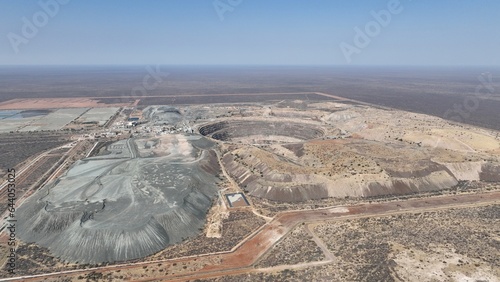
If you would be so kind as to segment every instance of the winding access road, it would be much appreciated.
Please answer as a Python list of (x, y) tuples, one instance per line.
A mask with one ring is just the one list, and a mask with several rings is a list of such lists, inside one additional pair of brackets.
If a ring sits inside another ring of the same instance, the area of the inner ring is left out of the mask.
[(191, 263), (202, 258), (214, 258), (212, 263), (204, 266), (203, 268), (191, 271), (188, 269), (183, 272), (172, 275), (157, 276), (149, 278), (145, 277), (143, 281), (156, 280), (181, 281), (247, 273), (257, 271), (251, 266), (297, 225), (303, 222), (310, 223), (325, 221), (353, 219), (411, 213), (443, 210), (451, 208), (462, 208), (480, 206), (500, 203), (500, 191), (483, 193), (439, 196), (427, 198), (375, 203), (368, 203), (350, 206), (326, 208), (322, 209), (302, 211), (293, 211), (280, 213), (256, 232), (245, 239), (231, 251), (173, 259), (122, 264), (84, 269), (71, 270), (42, 274), (0, 279), (0, 281), (36, 281), (42, 279), (52, 279), (64, 276), (84, 275), (93, 271), (100, 272), (122, 270), (132, 270), (141, 271), (144, 266), (153, 266), (159, 263)]

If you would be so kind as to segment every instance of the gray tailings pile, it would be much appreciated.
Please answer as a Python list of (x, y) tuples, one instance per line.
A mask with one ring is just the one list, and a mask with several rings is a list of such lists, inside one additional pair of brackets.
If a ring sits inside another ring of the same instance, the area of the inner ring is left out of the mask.
[(162, 137), (139, 140), (124, 140), (108, 145), (106, 153), (79, 161), (64, 175), (53, 183), (44, 187), (27, 200), (18, 210), (19, 236), (24, 242), (35, 242), (41, 246), (46, 247), (56, 256), (68, 262), (91, 263), (122, 261), (144, 257), (164, 249), (167, 245), (179, 242), (183, 239), (198, 234), (203, 226), (207, 212), (217, 191), (215, 174), (219, 173), (219, 168), (215, 153), (209, 147), (214, 144), (199, 136), (170, 135)]

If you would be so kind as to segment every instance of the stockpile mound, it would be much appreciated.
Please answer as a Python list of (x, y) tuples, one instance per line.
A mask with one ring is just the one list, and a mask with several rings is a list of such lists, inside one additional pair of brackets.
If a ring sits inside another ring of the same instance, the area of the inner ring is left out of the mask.
[[(251, 195), (276, 201), (295, 202), (332, 197), (366, 197), (390, 195), (400, 195), (443, 190), (457, 185), (460, 180), (498, 181), (500, 166), (496, 163), (472, 162), (470, 154), (463, 154), (439, 148), (429, 148), (397, 143), (383, 143), (376, 141), (348, 138), (350, 139), (322, 140), (293, 144), (266, 146), (257, 147), (243, 146), (224, 155), (222, 161), (232, 178)], [(454, 162), (440, 162), (440, 160), (449, 160), (454, 158)]]
[(146, 108), (143, 112), (146, 117), (155, 125), (175, 125), (183, 120), (183, 116), (179, 109), (174, 107), (166, 106), (157, 106), (155, 107), (151, 106)]
[[(215, 153), (210, 149), (211, 143), (192, 136), (173, 135), (153, 141), (131, 140), (114, 143), (108, 146), (108, 150), (114, 153), (88, 158), (78, 162), (63, 176), (53, 183), (43, 188), (27, 200), (18, 210), (19, 224), (19, 237), (26, 242), (34, 242), (49, 249), (54, 255), (68, 262), (91, 263), (122, 261), (143, 257), (164, 249), (167, 245), (179, 242), (188, 237), (196, 235), (204, 223), (206, 214), (216, 193), (216, 179), (214, 175), (220, 172)], [(168, 146), (169, 150), (166, 154), (144, 154), (147, 150), (155, 151), (160, 146)], [(200, 149), (200, 143), (207, 149)], [(122, 150), (124, 154), (115, 152)], [(143, 158), (143, 154), (149, 157)]]

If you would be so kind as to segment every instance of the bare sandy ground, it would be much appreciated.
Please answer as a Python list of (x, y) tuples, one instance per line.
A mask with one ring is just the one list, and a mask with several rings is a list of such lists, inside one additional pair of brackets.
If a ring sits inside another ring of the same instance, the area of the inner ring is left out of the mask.
[[(499, 282), (499, 278), (494, 276), (495, 271), (490, 266), (482, 264), (480, 260), (459, 254), (447, 248), (439, 247), (435, 247), (436, 251), (433, 255), (417, 249), (403, 249), (406, 247), (395, 244), (394, 248), (400, 249), (398, 254), (396, 255), (395, 260), (398, 265), (396, 270), (401, 278), (405, 281), (417, 282), (422, 281), (448, 281), (446, 278), (448, 273), (452, 276), (453, 281), (482, 281)], [(473, 265), (481, 265), (479, 268)]]
[[(100, 107), (110, 107), (133, 106), (137, 106), (141, 99), (136, 99), (139, 97), (131, 96), (105, 96), (101, 97), (86, 97), (64, 98), (31, 98), (13, 99), (0, 103), (0, 110), (23, 109), (40, 109), (63, 108)], [(311, 94), (315, 94), (336, 99), (351, 101), (351, 100), (328, 94), (308, 92), (299, 92), (295, 93), (245, 93), (223, 94), (213, 94), (207, 95), (203, 94), (193, 95), (172, 95), (164, 96), (152, 95), (142, 96), (139, 98), (164, 98), (187, 97), (198, 97), (221, 96), (253, 96), (279, 94), (294, 95)], [(123, 100), (123, 103), (103, 103), (99, 100), (104, 98), (112, 98), (114, 99), (119, 98)], [(126, 101), (131, 100), (132, 102)]]
[(44, 98), (40, 99), (14, 99), (0, 103), (0, 109), (3, 110), (20, 109), (18, 110), (35, 109), (42, 109), (65, 108), (75, 108), (98, 107), (115, 107), (128, 106), (131, 104), (129, 103), (111, 104), (99, 103), (99, 100), (95, 99), (87, 98)]
[[(431, 211), (456, 207), (479, 206), (488, 203), (497, 203), (500, 199), (500, 191), (482, 194), (469, 194), (448, 196), (381, 203), (367, 204), (310, 211), (293, 211), (280, 214), (256, 233), (238, 245), (235, 250), (227, 253), (211, 254), (167, 260), (164, 262), (180, 264), (198, 259), (202, 257), (208, 258), (215, 257), (219, 258), (212, 263), (206, 264), (203, 268), (182, 273), (172, 274), (161, 277), (145, 278), (145, 281), (154, 280), (182, 281), (251, 272), (251, 265), (295, 226), (301, 222), (317, 222), (327, 220), (341, 220), (383, 215), (400, 214), (411, 212)], [(11, 278), (5, 281), (38, 281), (44, 278), (52, 279), (66, 275), (79, 275), (93, 271), (126, 270), (141, 269), (147, 265), (154, 265), (161, 261), (141, 262), (133, 264), (126, 264), (79, 270), (71, 270), (47, 274)]]

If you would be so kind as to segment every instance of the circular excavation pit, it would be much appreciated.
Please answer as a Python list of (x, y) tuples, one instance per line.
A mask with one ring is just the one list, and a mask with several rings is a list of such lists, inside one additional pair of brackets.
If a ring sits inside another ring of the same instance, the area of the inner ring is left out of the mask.
[(238, 121), (223, 121), (202, 126), (198, 131), (203, 135), (220, 141), (236, 143), (251, 144), (293, 143), (319, 138), (323, 136), (324, 132), (320, 127), (313, 124), (277, 121), (251, 121), (242, 120)]

